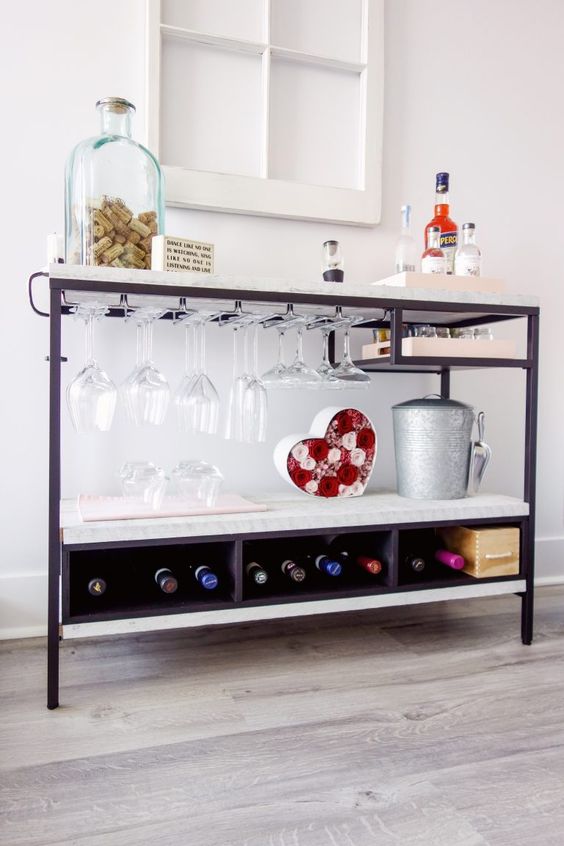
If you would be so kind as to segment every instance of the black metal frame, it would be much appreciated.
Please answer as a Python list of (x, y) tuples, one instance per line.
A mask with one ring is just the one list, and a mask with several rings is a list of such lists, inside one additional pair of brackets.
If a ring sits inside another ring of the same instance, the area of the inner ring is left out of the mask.
[[(529, 516), (511, 520), (496, 518), (466, 522), (484, 524), (500, 522), (520, 524), (521, 530), (521, 564), (527, 587), (522, 594), (521, 631), (523, 644), (532, 643), (534, 592), (534, 546), (538, 376), (539, 313), (538, 307), (448, 303), (369, 298), (336, 293), (329, 296), (297, 293), (265, 292), (147, 284), (127, 281), (120, 283), (49, 277), (50, 297), (50, 313), (41, 312), (33, 302), (32, 281), (44, 272), (30, 277), (29, 292), (31, 305), (35, 312), (50, 319), (49, 371), (50, 375), (49, 412), (49, 527), (48, 626), (48, 676), (47, 707), (54, 710), (59, 704), (60, 583), (62, 571), (62, 556), (71, 553), (73, 546), (63, 547), (60, 525), (61, 451), (61, 338), (62, 316), (70, 310), (64, 301), (64, 292), (94, 292), (106, 294), (138, 294), (197, 299), (240, 300), (251, 303), (308, 305), (366, 309), (370, 311), (384, 309), (390, 316), (391, 338), (391, 355), (387, 362), (360, 362), (365, 369), (383, 372), (434, 372), (440, 376), (440, 393), (446, 397), (450, 395), (450, 373), (452, 369), (518, 367), (526, 371), (524, 500), (529, 503)], [(446, 312), (456, 316), (449, 324), (461, 326), (519, 318), (527, 319), (527, 356), (524, 360), (476, 359), (441, 359), (422, 357), (406, 357), (402, 355), (402, 327), (406, 312)], [(336, 528), (331, 533), (354, 531), (393, 531), (397, 548), (397, 532), (402, 525)], [(436, 583), (429, 582), (405, 588), (410, 590), (437, 587)], [(110, 309), (110, 316), (123, 316), (123, 307)], [(432, 524), (409, 524), (405, 528), (429, 528)], [(302, 532), (302, 534), (329, 534), (325, 530)], [(152, 545), (154, 541), (142, 541), (126, 545)], [(199, 542), (221, 540), (215, 538), (197, 538)], [(241, 536), (236, 544), (238, 549), (247, 536)], [(382, 320), (374, 318), (374, 325), (382, 325)], [(288, 533), (267, 534), (271, 538)], [(185, 544), (190, 539), (176, 539)], [(174, 543), (172, 539), (158, 544)], [(240, 597), (240, 584), (235, 595)]]

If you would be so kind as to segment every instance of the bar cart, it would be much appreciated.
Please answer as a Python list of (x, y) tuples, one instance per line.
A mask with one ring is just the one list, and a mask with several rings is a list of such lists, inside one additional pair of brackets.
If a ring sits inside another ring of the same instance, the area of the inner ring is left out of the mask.
[[(524, 645), (532, 642), (539, 309), (534, 297), (398, 288), (385, 285), (337, 286), (316, 283), (306, 287), (283, 280), (253, 280), (192, 274), (56, 265), (30, 279), (30, 301), (36, 312), (32, 289), (37, 276), (48, 276), (50, 292), (50, 351), (48, 674), (47, 708), (54, 709), (59, 705), (59, 643), (60, 639), (272, 619), (513, 593), (521, 598), (521, 635)], [(359, 310), (365, 318), (361, 326), (388, 326), (391, 331), (389, 358), (357, 361), (366, 372), (433, 373), (439, 377), (441, 396), (450, 396), (451, 371), (472, 368), (518, 368), (526, 374), (523, 498), (483, 494), (459, 500), (432, 502), (403, 499), (394, 494), (368, 493), (358, 499), (264, 498), (269, 510), (259, 513), (81, 523), (70, 504), (60, 502), (61, 456), (61, 346), (62, 320), (79, 296), (93, 292), (113, 298), (108, 315), (122, 318), (131, 295), (156, 295), (169, 304), (165, 319), (189, 303), (241, 302), (270, 309), (287, 306)], [(518, 575), (478, 579), (459, 571), (436, 570), (419, 579), (402, 567), (402, 552), (414, 534), (462, 524), (469, 527), (510, 526), (519, 529), (520, 566)], [(251, 588), (244, 577), (244, 567), (259, 548), (266, 557), (274, 548), (300, 551), (338, 536), (372, 545), (386, 563), (385, 578), (377, 583), (359, 575), (336, 588), (315, 580), (307, 590), (288, 590), (275, 580), (266, 592)], [(178, 565), (196, 554), (200, 561), (212, 557), (221, 571), (223, 589), (212, 597), (181, 592), (165, 599), (125, 592), (114, 602), (92, 608), (82, 598), (75, 585), (100, 560), (117, 572), (126, 572), (129, 566), (147, 567), (156, 559)], [(509, 320), (525, 320), (527, 329), (526, 355), (521, 358), (441, 358), (404, 355), (402, 345), (402, 325), (413, 323), (459, 327), (489, 324)]]

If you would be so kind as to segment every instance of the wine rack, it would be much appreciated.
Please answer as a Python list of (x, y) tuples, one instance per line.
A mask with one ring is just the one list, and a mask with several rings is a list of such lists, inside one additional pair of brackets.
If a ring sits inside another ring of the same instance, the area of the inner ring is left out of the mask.
[[(59, 639), (251, 621), (344, 611), (356, 611), (453, 599), (517, 593), (521, 600), (521, 639), (530, 645), (533, 631), (535, 483), (537, 424), (539, 307), (534, 297), (393, 288), (386, 286), (312, 286), (307, 290), (282, 279), (273, 291), (272, 280), (254, 280), (252, 284), (229, 277), (203, 278), (189, 274), (51, 265), (49, 272), (33, 273), (28, 287), (33, 311), (50, 319), (49, 547), (48, 658), (47, 707), (53, 709), (59, 705)], [(390, 327), (390, 355), (387, 359), (356, 362), (367, 372), (437, 374), (441, 395), (449, 397), (452, 372), (475, 368), (519, 368), (525, 377), (523, 498), (486, 495), (450, 502), (419, 503), (388, 494), (366, 494), (361, 498), (328, 503), (302, 497), (297, 505), (276, 501), (262, 514), (148, 521), (122, 521), (122, 525), (61, 523), (61, 342), (63, 317), (72, 311), (73, 304), (93, 294), (108, 303), (108, 317), (120, 318), (143, 297), (159, 298), (166, 321), (190, 307), (242, 302), (264, 310), (292, 305), (334, 313), (337, 306), (364, 315), (364, 327)], [(431, 561), (421, 574), (405, 568), (406, 549), (431, 544), (436, 527), (457, 525), (480, 527), (509, 525), (520, 529), (520, 572), (515, 575), (479, 579)], [(518, 319), (526, 324), (526, 350), (523, 358), (440, 358), (402, 355), (403, 324), (425, 323), (455, 327), (489, 324)], [(329, 577), (309, 567), (306, 580), (293, 586), (280, 572), (281, 556), (291, 555), (304, 560), (329, 548), (337, 535), (355, 548), (382, 560), (383, 572), (377, 577), (347, 565), (339, 577)], [(190, 573), (195, 562), (212, 567), (218, 576), (217, 590), (203, 591)], [(269, 578), (264, 585), (251, 585), (244, 572), (250, 557), (262, 557)], [(34, 280), (47, 275), (50, 289), (50, 314), (36, 308), (33, 293)], [(178, 580), (178, 589), (168, 596), (158, 589), (153, 576), (159, 567), (171, 568)], [(108, 586), (102, 596), (90, 596), (86, 584), (94, 577), (104, 578)]]

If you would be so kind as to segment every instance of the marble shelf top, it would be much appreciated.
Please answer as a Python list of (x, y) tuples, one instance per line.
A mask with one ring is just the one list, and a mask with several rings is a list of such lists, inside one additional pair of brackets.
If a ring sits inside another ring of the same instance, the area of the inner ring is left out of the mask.
[(458, 291), (418, 288), (397, 287), (391, 284), (361, 283), (347, 280), (343, 283), (332, 283), (321, 280), (292, 279), (246, 276), (211, 275), (194, 273), (142, 270), (57, 264), (50, 264), (48, 270), (51, 278), (59, 280), (72, 280), (86, 282), (99, 282), (102, 290), (104, 284), (123, 283), (125, 292), (128, 284), (145, 284), (149, 295), (151, 285), (164, 285), (178, 287), (196, 287), (220, 290), (308, 294), (328, 299), (329, 303), (338, 296), (405, 301), (511, 306), (527, 308), (539, 306), (539, 299), (534, 296), (505, 292), (500, 294), (471, 291)]
[(326, 500), (299, 494), (248, 496), (250, 500), (267, 504), (268, 510), (263, 512), (185, 517), (156, 518), (82, 523), (78, 515), (76, 500), (63, 500), (61, 504), (61, 523), (64, 544), (69, 545), (114, 542), (121, 542), (204, 536), (239, 535), (290, 530), (331, 530), (345, 527), (389, 525), (405, 523), (476, 520), (490, 518), (512, 518), (526, 516), (529, 512), (528, 504), (516, 498), (494, 494), (482, 494), (458, 500), (436, 501), (424, 501), (405, 499), (394, 493), (368, 492), (361, 497)]

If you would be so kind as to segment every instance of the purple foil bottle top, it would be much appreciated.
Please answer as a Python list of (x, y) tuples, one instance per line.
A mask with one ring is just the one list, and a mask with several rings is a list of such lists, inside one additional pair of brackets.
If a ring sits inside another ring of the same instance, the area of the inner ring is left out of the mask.
[(459, 570), (463, 568), (465, 564), (465, 559), (460, 555), (446, 550), (440, 549), (435, 552), (435, 559), (441, 563), (454, 569)]

